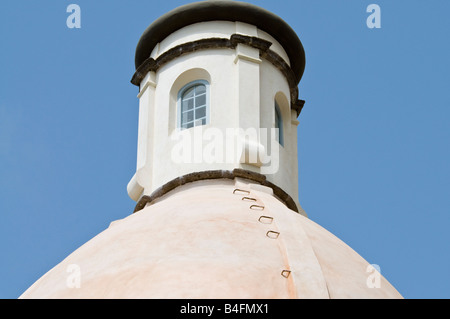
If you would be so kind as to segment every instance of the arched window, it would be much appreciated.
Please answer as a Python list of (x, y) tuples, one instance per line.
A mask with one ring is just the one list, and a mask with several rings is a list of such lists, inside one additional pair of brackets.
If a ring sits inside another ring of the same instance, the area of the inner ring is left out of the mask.
[(278, 135), (276, 137), (277, 140), (281, 146), (284, 146), (284, 141), (283, 126), (283, 122), (280, 109), (278, 104), (275, 100), (275, 128), (278, 129), (277, 132)]
[(182, 129), (190, 128), (196, 126), (205, 125), (209, 123), (209, 82), (202, 80), (197, 80), (186, 85), (179, 91), (178, 98), (178, 127)]

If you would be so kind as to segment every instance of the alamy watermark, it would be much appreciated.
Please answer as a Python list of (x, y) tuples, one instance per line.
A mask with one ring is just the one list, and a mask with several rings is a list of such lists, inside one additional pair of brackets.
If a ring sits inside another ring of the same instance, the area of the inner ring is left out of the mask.
[(67, 17), (66, 22), (67, 27), (71, 29), (76, 28), (78, 29), (81, 28), (81, 9), (79, 5), (75, 4), (71, 4), (67, 6), (66, 12), (71, 14)]
[(375, 264), (371, 264), (367, 266), (366, 271), (369, 274), (367, 278), (366, 283), (367, 287), (372, 289), (375, 288), (380, 288), (381, 286), (381, 269), (379, 265)]
[(198, 164), (202, 163), (207, 164), (228, 164), (241, 163), (248, 164), (260, 167), (261, 174), (273, 174), (277, 172), (279, 168), (280, 156), (280, 145), (278, 139), (279, 130), (275, 128), (270, 129), (262, 128), (258, 129), (252, 128), (245, 129), (239, 128), (230, 128), (222, 129), (211, 127), (198, 126), (187, 130), (177, 130), (171, 135), (171, 139), (174, 143), (171, 149), (171, 161), (177, 164)]
[[(371, 4), (366, 7), (366, 12), (371, 14), (366, 18), (366, 24), (369, 29), (377, 29), (381, 28), (381, 7), (377, 4)], [(77, 28), (77, 29), (81, 28), (81, 9), (79, 5), (75, 4), (69, 4), (67, 7), (66, 12), (71, 14), (66, 18), (66, 24), (69, 29)]]
[(381, 28), (381, 9), (379, 5), (375, 4), (370, 4), (366, 9), (367, 14), (368, 13), (372, 13), (367, 17), (366, 23), (367, 27), (371, 29), (377, 28), (377, 29)]
[(66, 286), (69, 288), (80, 288), (81, 286), (81, 269), (79, 265), (75, 264), (71, 264), (67, 266), (66, 271), (69, 274), (66, 279)]

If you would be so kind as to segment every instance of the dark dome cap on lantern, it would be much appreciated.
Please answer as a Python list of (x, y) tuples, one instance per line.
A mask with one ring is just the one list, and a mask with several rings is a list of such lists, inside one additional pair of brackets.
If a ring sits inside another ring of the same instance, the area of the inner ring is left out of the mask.
[(210, 0), (184, 5), (179, 7), (165, 14), (153, 22), (144, 32), (140, 38), (136, 49), (135, 58), (135, 66), (137, 70), (150, 55), (154, 47), (165, 38), (174, 32), (186, 26), (197, 23), (212, 21), (239, 21), (253, 25), (266, 32), (276, 39), (282, 46), (286, 52), (290, 60), (291, 68), (295, 75), (297, 84), (300, 82), (305, 68), (305, 54), (303, 46), (297, 35), (289, 25), (278, 16), (264, 9), (249, 3), (240, 2), (229, 0)]

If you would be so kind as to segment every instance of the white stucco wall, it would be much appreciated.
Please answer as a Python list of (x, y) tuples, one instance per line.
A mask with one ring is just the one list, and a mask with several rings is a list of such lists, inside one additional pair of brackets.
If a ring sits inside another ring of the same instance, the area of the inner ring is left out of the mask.
[[(242, 168), (267, 175), (268, 180), (280, 187), (298, 202), (297, 145), (297, 121), (291, 121), (295, 112), (291, 112), (289, 86), (285, 76), (269, 62), (259, 58), (259, 50), (240, 43), (235, 49), (205, 49), (183, 55), (167, 63), (154, 72), (149, 72), (140, 84), (137, 171), (128, 186), (129, 195), (136, 201), (142, 195), (149, 195), (158, 188), (174, 178), (193, 172), (211, 170), (231, 170), (235, 168)], [(279, 43), (268, 34), (251, 25), (238, 22), (215, 21), (194, 24), (174, 32), (162, 41), (153, 51), (151, 55), (154, 59), (177, 45), (205, 38), (227, 38), (236, 33), (244, 35), (260, 37), (273, 43), (270, 49), (277, 53), (289, 63), (286, 53)], [(177, 99), (179, 90), (185, 85), (195, 80), (207, 80), (209, 85), (210, 122), (206, 125), (181, 131), (177, 127)], [(246, 148), (250, 155), (264, 149), (272, 160), (272, 167), (262, 163), (267, 157), (258, 159), (249, 163), (242, 160), (241, 149), (236, 150), (229, 147), (231, 129), (252, 129), (257, 132), (275, 127), (274, 102), (276, 98), (280, 107), (283, 120), (284, 147), (279, 147), (279, 152), (273, 152), (269, 142), (256, 139), (247, 143), (238, 144), (239, 139), (234, 139), (234, 146)], [(180, 140), (177, 136), (191, 136), (200, 147), (193, 146), (191, 156), (181, 162), (174, 156), (180, 148)], [(222, 157), (220, 152), (214, 154), (210, 149), (223, 150)], [(217, 157), (205, 156), (209, 154), (219, 155)], [(279, 162), (274, 158), (279, 153)]]

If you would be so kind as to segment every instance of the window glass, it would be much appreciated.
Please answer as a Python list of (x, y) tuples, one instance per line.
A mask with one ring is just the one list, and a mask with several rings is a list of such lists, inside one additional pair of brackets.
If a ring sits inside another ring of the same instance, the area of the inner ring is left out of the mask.
[(278, 129), (276, 134), (277, 134), (276, 138), (280, 145), (284, 146), (283, 133), (283, 124), (280, 109), (276, 101), (275, 104), (275, 128)]
[(208, 88), (209, 84), (205, 81), (194, 81), (189, 84), (183, 88), (180, 92), (179, 97), (180, 119), (179, 123), (179, 127), (184, 128), (189, 128), (195, 126), (203, 125), (207, 124), (208, 120)]

